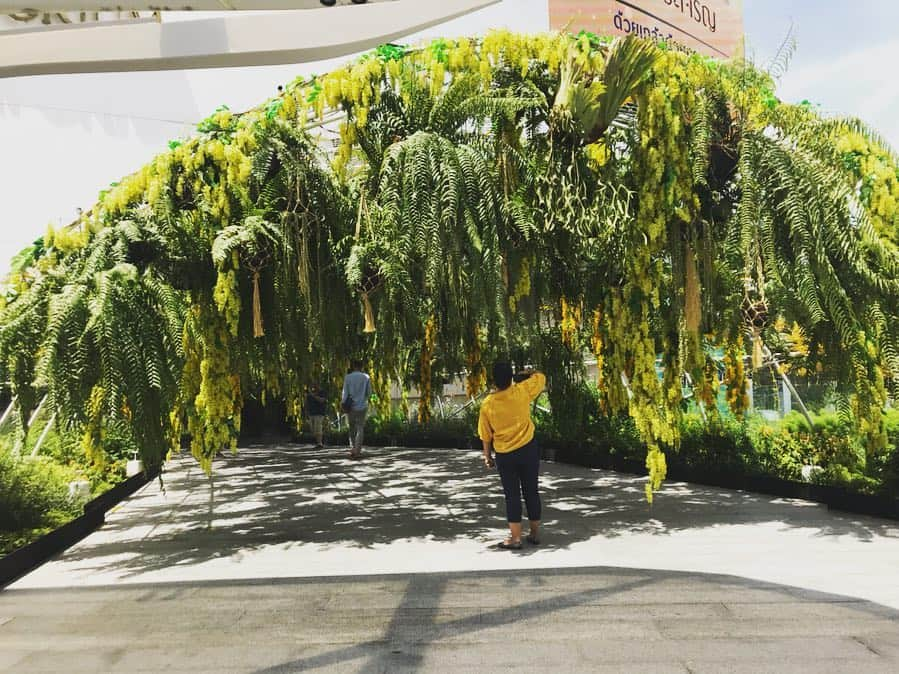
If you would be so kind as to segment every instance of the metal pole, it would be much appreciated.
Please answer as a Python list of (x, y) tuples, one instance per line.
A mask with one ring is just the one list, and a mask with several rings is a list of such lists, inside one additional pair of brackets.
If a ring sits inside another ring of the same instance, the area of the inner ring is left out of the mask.
[[(703, 423), (707, 423), (707, 417), (705, 405), (703, 401), (696, 397), (696, 401)], [(693, 387), (694, 383), (690, 374), (684, 371), (684, 378), (686, 379), (688, 386)]]
[(0, 428), (3, 425), (11, 413), (14, 407), (17, 397), (18, 396), (13, 396), (8, 406), (0, 418)]
[(796, 399), (802, 413), (809, 425), (810, 429), (814, 429), (814, 424), (809, 411), (792, 383), (787, 375), (782, 369), (778, 360), (766, 345), (762, 343), (763, 352), (766, 357), (769, 358), (774, 365), (776, 370), (792, 395)]
[(32, 413), (24, 430), (23, 437), (17, 440), (12, 450), (13, 456), (18, 456), (24, 448), (24, 444), (27, 437), (28, 432), (41, 410), (43, 405), (47, 398), (46, 394), (40, 401), (35, 409)]
[(32, 413), (29, 419), (26, 431), (31, 427), (41, 410), (43, 405), (47, 398), (46, 394), (41, 400), (38, 405)]
[(35, 457), (38, 453), (49, 431), (55, 422), (56, 412), (54, 412), (40, 435), (36, 444), (30, 455), (31, 457)]

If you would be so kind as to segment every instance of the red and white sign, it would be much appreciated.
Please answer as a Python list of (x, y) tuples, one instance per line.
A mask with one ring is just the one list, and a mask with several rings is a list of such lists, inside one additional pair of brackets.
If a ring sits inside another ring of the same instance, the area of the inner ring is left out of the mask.
[(741, 55), (743, 42), (743, 0), (549, 0), (550, 22), (553, 29), (567, 29), (575, 33), (585, 30), (601, 35), (619, 36), (626, 35), (665, 41), (712, 57), (729, 58)]

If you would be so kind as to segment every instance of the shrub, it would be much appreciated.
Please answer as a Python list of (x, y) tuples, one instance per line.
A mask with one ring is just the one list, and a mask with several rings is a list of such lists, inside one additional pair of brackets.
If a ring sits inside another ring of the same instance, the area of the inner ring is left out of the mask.
[(706, 423), (697, 415), (685, 415), (681, 427), (681, 443), (679, 447), (668, 452), (671, 457), (669, 461), (673, 466), (680, 465), (709, 471), (735, 473), (753, 473), (758, 469), (754, 457), (755, 453), (745, 425), (734, 419), (716, 416)]
[(890, 408), (884, 415), (884, 424), (887, 437), (887, 444), (895, 451), (899, 446), (899, 409), (895, 408)]
[[(835, 412), (826, 412), (818, 414), (811, 414), (815, 433), (826, 435), (850, 435), (853, 431), (851, 422)], [(812, 432), (805, 417), (798, 412), (794, 411), (784, 417), (780, 424), (783, 429), (795, 434)]]
[[(851, 421), (835, 413), (825, 413), (813, 415), (814, 429), (810, 429), (807, 420), (800, 414), (793, 412), (785, 417), (781, 423), (781, 427), (807, 445), (812, 449), (812, 453), (808, 458), (809, 462), (826, 468), (837, 465), (844, 467), (849, 474), (859, 473), (866, 467), (865, 449), (854, 432)], [(835, 471), (834, 476), (843, 476), (843, 471)], [(849, 481), (841, 479), (841, 484)]]
[(791, 433), (783, 428), (776, 428), (766, 424), (762, 424), (751, 429), (750, 436), (759, 472), (789, 480), (799, 481), (802, 477), (801, 472), (802, 466), (813, 462), (814, 451), (811, 446), (801, 440), (799, 436)]
[(889, 409), (884, 416), (884, 421), (887, 438), (887, 447), (873, 458), (870, 472), (872, 476), (880, 482), (880, 490), (888, 494), (899, 495), (899, 409)]
[(68, 483), (77, 477), (76, 472), (44, 458), (24, 459), (15, 458), (7, 452), (0, 452), (0, 531), (9, 532), (58, 526), (78, 514), (82, 504), (74, 502), (68, 498)]

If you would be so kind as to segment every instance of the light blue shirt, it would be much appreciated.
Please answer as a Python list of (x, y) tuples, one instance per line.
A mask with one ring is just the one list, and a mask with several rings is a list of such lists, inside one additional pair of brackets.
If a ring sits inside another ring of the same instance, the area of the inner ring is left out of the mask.
[(353, 371), (345, 376), (343, 386), (341, 397), (341, 405), (350, 396), (353, 400), (352, 411), (365, 411), (372, 393), (370, 381), (370, 377), (365, 373), (358, 371)]

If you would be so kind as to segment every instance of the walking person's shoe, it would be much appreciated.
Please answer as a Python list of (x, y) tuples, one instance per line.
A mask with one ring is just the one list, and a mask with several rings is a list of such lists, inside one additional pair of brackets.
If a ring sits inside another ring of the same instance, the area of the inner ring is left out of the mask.
[(511, 539), (507, 539), (497, 543), (494, 547), (501, 550), (522, 550), (522, 545), (521, 541), (514, 541)]
[(530, 534), (529, 533), (526, 537), (526, 541), (530, 544), (536, 546), (540, 544), (540, 541), (538, 537), (534, 535)]

